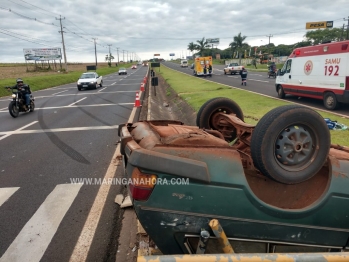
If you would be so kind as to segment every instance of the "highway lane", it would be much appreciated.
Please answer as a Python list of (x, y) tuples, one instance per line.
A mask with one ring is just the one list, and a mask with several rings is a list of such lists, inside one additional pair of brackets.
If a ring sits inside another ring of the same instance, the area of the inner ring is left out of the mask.
[[(94, 210), (102, 207), (104, 203), (94, 202), (96, 195), (100, 195), (100, 183), (104, 177), (111, 178), (110, 170), (119, 165), (115, 156), (118, 138), (116, 125), (127, 122), (133, 108), (135, 96), (146, 73), (147, 68), (141, 67), (135, 70), (128, 69), (128, 76), (114, 74), (103, 77), (103, 87), (95, 90), (78, 91), (75, 83), (34, 92), (36, 108), (33, 113), (22, 113), (15, 119), (10, 116), (7, 109), (9, 98), (0, 98), (0, 250), (0, 261), (68, 261), (73, 253), (76, 261), (80, 261), (82, 256), (94, 261), (103, 261), (115, 255), (116, 249), (117, 222), (119, 218), (119, 208), (114, 202), (115, 195), (123, 191), (123, 185), (112, 185), (105, 195), (106, 201), (104, 208), (98, 216)], [(76, 184), (77, 179), (90, 179), (93, 185)], [(116, 175), (122, 177), (119, 169)]]
[[(256, 72), (252, 71), (248, 72), (247, 86), (241, 86), (240, 75), (224, 75), (224, 70), (223, 72), (224, 65), (213, 65), (213, 74), (212, 78), (205, 78), (209, 81), (212, 81), (223, 84), (233, 87), (251, 91), (277, 99), (279, 99), (276, 92), (275, 87), (275, 79), (267, 77), (267, 72)], [(334, 111), (330, 111), (325, 109), (323, 105), (323, 101), (319, 100), (295, 96), (287, 95), (284, 100), (306, 106), (312, 107), (322, 111), (327, 112), (338, 115), (344, 117), (349, 117), (349, 105), (343, 105), (338, 109)], [(170, 68), (184, 73), (189, 75), (193, 75), (193, 70), (189, 68), (181, 68), (179, 64), (171, 62), (163, 62), (163, 64)]]

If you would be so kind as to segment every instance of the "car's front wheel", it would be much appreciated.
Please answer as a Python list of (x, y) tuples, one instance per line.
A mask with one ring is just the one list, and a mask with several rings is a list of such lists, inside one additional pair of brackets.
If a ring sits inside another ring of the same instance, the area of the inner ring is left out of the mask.
[(101, 79), (100, 87), (102, 87), (103, 83), (103, 81)]

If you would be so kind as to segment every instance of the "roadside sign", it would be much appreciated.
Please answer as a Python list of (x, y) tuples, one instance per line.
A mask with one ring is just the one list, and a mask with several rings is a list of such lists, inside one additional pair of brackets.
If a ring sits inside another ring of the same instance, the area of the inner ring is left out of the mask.
[(175, 56), (175, 53), (170, 53), (169, 56)]
[(219, 44), (219, 38), (207, 38), (206, 40), (208, 44)]
[(318, 22), (307, 22), (306, 25), (306, 29), (311, 29), (328, 28), (333, 28), (333, 21), (322, 21)]
[(154, 54), (154, 56), (160, 56), (160, 54)]

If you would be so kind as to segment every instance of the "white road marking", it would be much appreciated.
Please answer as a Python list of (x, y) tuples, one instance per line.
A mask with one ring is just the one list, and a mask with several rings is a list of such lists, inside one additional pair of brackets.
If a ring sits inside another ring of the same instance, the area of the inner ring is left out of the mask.
[(107, 88), (108, 87), (105, 87), (101, 89), (97, 92), (100, 92)]
[[(107, 106), (111, 106), (128, 105), (134, 105), (134, 103), (119, 103), (117, 104), (102, 104), (84, 105), (77, 105), (69, 106), (51, 107), (39, 108), (35, 108), (35, 110), (41, 110), (54, 109), (58, 109), (75, 108), (92, 107)], [(0, 113), (8, 113), (5, 111), (0, 111)]]
[[(14, 131), (20, 131), (28, 127), (29, 126), (30, 126), (38, 122), (39, 121), (35, 121), (22, 127)], [(1, 137), (0, 136), (0, 140), (4, 140), (2, 139), (6, 138), (12, 134), (7, 134), (5, 135)]]
[(58, 228), (63, 218), (76, 197), (82, 185), (83, 184), (62, 184), (55, 187), (55, 188), (48, 196), (39, 208), (23, 228), (1, 258), (0, 259), (1, 262), (10, 261), (40, 261)]
[(115, 82), (110, 85), (112, 85), (116, 84), (116, 82)]
[(69, 105), (69, 107), (87, 98), (88, 97), (85, 97)]
[(53, 132), (60, 132), (79, 131), (99, 130), (118, 129), (118, 125), (113, 125), (111, 126), (98, 126), (80, 127), (60, 128), (47, 129), (29, 130), (22, 130), (8, 131), (4, 131), (0, 132), (0, 135), (7, 135), (26, 134), (40, 133)]
[(65, 91), (58, 92), (51, 95), (51, 96), (59, 94), (65, 92), (69, 91), (67, 90), (63, 90)]
[(2, 204), (6, 202), (12, 195), (13, 194), (20, 188), (18, 187), (11, 187), (7, 188), (0, 188), (0, 206), (2, 206)]
[[(86, 221), (76, 245), (70, 258), (70, 262), (82, 261), (86, 261), (87, 255), (92, 243), (99, 220), (105, 204), (107, 196), (109, 192), (111, 185), (109, 182), (107, 185), (103, 184), (100, 187), (96, 197), (90, 211)], [(108, 182), (108, 178), (113, 178), (118, 167), (115, 163), (115, 161), (120, 154), (120, 144), (118, 145), (115, 152), (110, 162), (110, 164), (104, 177)], [(134, 107), (129, 118), (127, 123), (132, 123), (136, 112), (137, 107)]]
[(7, 107), (0, 109), (0, 111), (3, 110), (8, 109), (8, 107)]
[(262, 82), (270, 82), (268, 81), (262, 80), (254, 79), (246, 79), (248, 80)]

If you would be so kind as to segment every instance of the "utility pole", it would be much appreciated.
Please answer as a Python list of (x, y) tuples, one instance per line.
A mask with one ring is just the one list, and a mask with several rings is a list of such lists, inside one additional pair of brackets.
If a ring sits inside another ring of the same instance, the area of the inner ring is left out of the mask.
[(94, 40), (95, 52), (95, 62), (96, 60), (95, 64), (97, 70), (97, 55), (96, 46), (96, 42), (97, 38), (91, 38)]
[[(274, 36), (270, 34), (268, 35), (270, 36), (266, 36), (269, 38), (268, 49), (268, 53), (270, 53), (270, 38)], [(269, 59), (268, 58), (268, 60), (269, 60)]]
[(110, 44), (108, 44), (109, 48), (109, 66), (111, 66), (111, 57), (110, 46), (113, 46)]
[(127, 63), (129, 61), (128, 58), (128, 51), (126, 49), (127, 55)]
[(349, 40), (349, 17), (348, 15), (348, 19), (343, 18), (344, 21), (348, 21), (347, 29), (347, 33), (346, 40)]
[(123, 62), (125, 62), (124, 57), (124, 51), (126, 50), (122, 50), (123, 52)]
[(119, 62), (119, 47), (117, 47), (117, 54), (118, 64)]
[[(63, 33), (64, 33), (62, 25), (62, 19), (60, 15), (60, 18), (56, 18), (56, 20), (60, 20), (60, 23), (61, 31), (57, 31), (60, 33), (61, 33), (62, 39), (63, 50), (64, 56), (65, 67), (65, 71), (68, 72), (67, 62), (65, 48)], [(63, 19), (65, 19), (64, 17)]]

